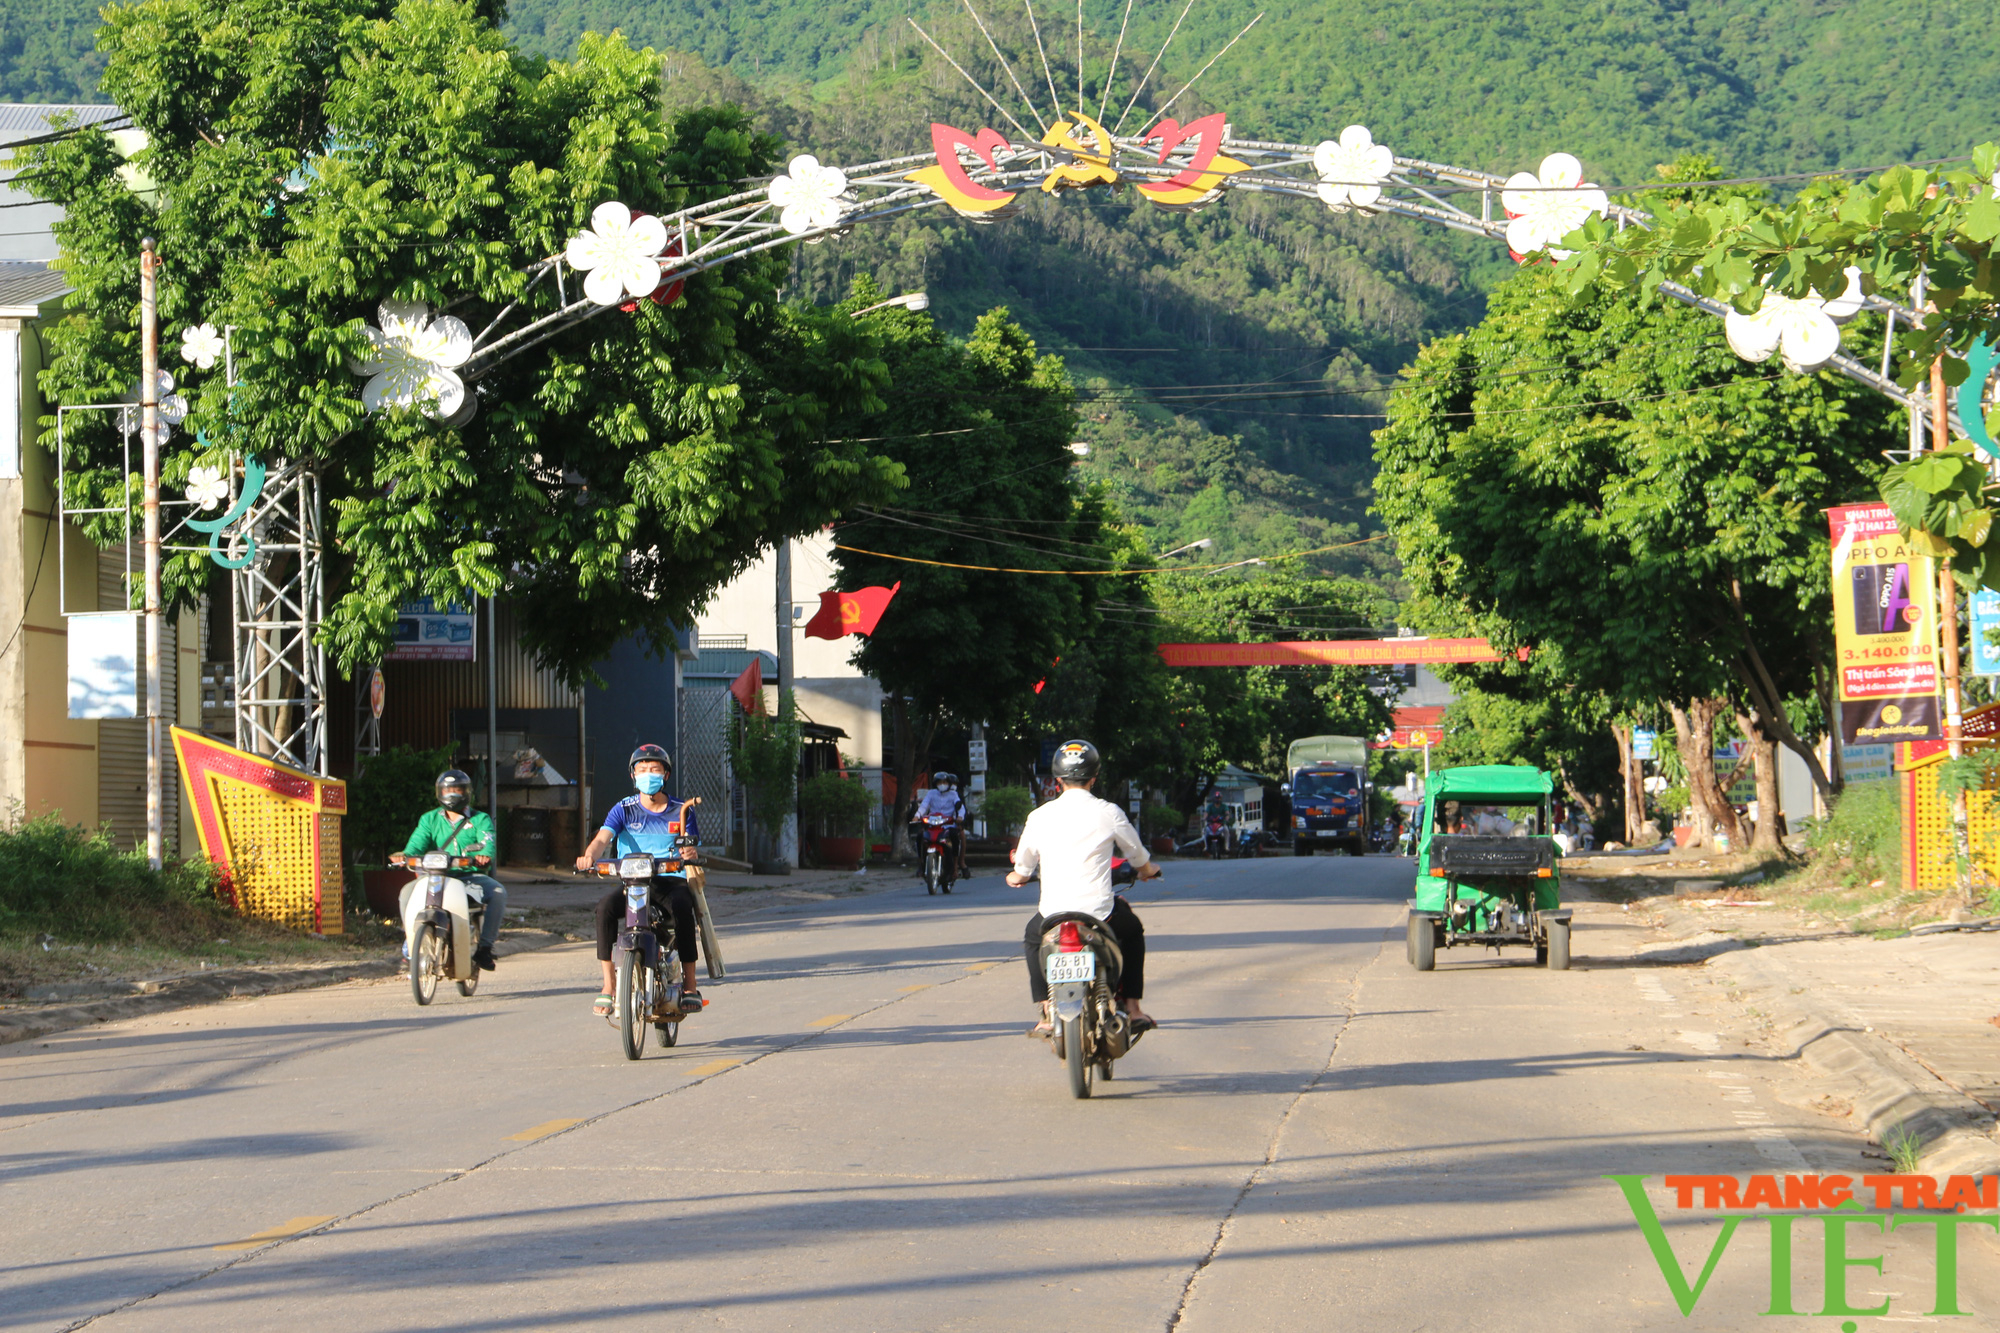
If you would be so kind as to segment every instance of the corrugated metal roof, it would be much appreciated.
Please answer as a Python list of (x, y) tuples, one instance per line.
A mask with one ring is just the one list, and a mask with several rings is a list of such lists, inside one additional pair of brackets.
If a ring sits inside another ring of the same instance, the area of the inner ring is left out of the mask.
[(0, 103), (0, 143), (47, 133), (52, 130), (51, 117), (66, 113), (70, 116), (72, 124), (93, 124), (124, 117), (122, 110), (114, 104), (58, 104)]
[(682, 674), (684, 680), (707, 679), (732, 680), (743, 672), (754, 658), (762, 662), (762, 674), (767, 682), (774, 678), (778, 663), (774, 654), (761, 650), (708, 648), (701, 650), (697, 659), (684, 665)]
[(25, 318), (34, 317), (43, 303), (67, 293), (72, 289), (65, 276), (44, 262), (26, 262), (0, 261), (0, 315)]

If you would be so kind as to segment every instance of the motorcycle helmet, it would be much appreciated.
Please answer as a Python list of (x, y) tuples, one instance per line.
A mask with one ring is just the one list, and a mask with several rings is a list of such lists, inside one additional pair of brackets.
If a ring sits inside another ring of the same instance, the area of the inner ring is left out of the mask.
[(456, 769), (449, 769), (440, 774), (434, 784), (439, 805), (451, 813), (462, 813), (469, 808), (472, 780), (466, 772)]
[(628, 776), (642, 762), (657, 762), (665, 767), (667, 775), (671, 776), (673, 769), (672, 761), (667, 751), (661, 746), (654, 744), (643, 744), (633, 751), (628, 761)]
[(1081, 739), (1066, 742), (1056, 750), (1050, 769), (1058, 781), (1084, 783), (1098, 776), (1101, 759), (1096, 747)]
[(947, 771), (940, 771), (932, 774), (932, 787), (941, 788), (948, 784), (955, 784), (957, 780), (955, 774)]

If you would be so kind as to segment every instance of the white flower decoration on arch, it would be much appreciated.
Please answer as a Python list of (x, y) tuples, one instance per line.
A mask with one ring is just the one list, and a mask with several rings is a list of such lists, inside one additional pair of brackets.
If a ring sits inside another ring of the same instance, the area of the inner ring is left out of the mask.
[(658, 217), (647, 215), (636, 217), (622, 202), (610, 201), (596, 206), (591, 217), (591, 227), (569, 240), (564, 256), (573, 268), (586, 273), (584, 288), (586, 296), (597, 305), (609, 306), (648, 296), (659, 286), (662, 274), (659, 258), (668, 241), (665, 225)]
[(1381, 195), (1380, 184), (1388, 180), (1394, 169), (1394, 155), (1387, 146), (1375, 144), (1368, 128), (1357, 124), (1343, 128), (1338, 141), (1323, 141), (1314, 149), (1313, 162), (1322, 182), (1317, 188), (1318, 197), (1337, 214), (1377, 203)]
[(221, 468), (197, 465), (191, 469), (187, 480), (186, 493), (188, 499), (198, 510), (205, 511), (223, 506), (227, 502), (229, 491), (229, 482)]
[(210, 322), (184, 328), (180, 353), (183, 360), (203, 370), (211, 369), (225, 353), (225, 339)]
[(843, 197), (849, 184), (845, 173), (837, 168), (824, 166), (813, 155), (799, 155), (790, 160), (787, 173), (772, 180), (767, 192), (770, 203), (780, 209), (780, 223), (787, 232), (796, 235), (812, 230), (824, 230), (836, 226), (845, 212)]
[(1858, 313), (1864, 301), (1858, 267), (1846, 269), (1848, 285), (1840, 296), (1828, 300), (1814, 293), (1800, 299), (1767, 290), (1757, 313), (1748, 316), (1731, 309), (1725, 317), (1725, 334), (1730, 347), (1746, 361), (1765, 362), (1776, 352), (1787, 369), (1799, 373), (1815, 371), (1826, 365), (1841, 348), (1839, 327)]
[(368, 377), (362, 393), (363, 408), (372, 413), (387, 407), (417, 406), (431, 418), (452, 417), (464, 403), (465, 386), (454, 370), (471, 358), (473, 337), (465, 322), (448, 315), (433, 320), (426, 303), (385, 301), (378, 308), (379, 326), (364, 329), (374, 349), (369, 357), (349, 364), (355, 375)]
[(1511, 219), (1506, 232), (1509, 248), (1521, 257), (1545, 250), (1556, 259), (1567, 258), (1573, 252), (1556, 247), (1558, 242), (1592, 216), (1605, 214), (1609, 205), (1607, 193), (1582, 179), (1582, 164), (1573, 155), (1558, 152), (1545, 157), (1536, 173), (1518, 172), (1507, 180), (1500, 198)]

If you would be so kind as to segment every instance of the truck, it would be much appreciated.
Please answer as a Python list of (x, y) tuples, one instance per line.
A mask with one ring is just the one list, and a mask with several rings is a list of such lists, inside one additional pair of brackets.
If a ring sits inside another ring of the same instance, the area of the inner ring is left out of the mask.
[(1309, 857), (1319, 846), (1339, 847), (1358, 857), (1367, 851), (1368, 811), (1367, 744), (1361, 737), (1319, 736), (1297, 739), (1288, 747), (1287, 766), (1289, 781), (1285, 789), (1291, 800), (1294, 854)]

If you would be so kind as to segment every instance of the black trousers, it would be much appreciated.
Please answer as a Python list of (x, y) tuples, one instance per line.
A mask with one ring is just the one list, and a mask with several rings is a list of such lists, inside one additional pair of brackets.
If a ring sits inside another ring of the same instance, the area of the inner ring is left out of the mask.
[[(698, 936), (693, 895), (684, 878), (674, 877), (655, 880), (651, 899), (655, 904), (663, 901), (671, 913), (674, 924), (676, 949), (692, 984), (693, 966), (698, 957)], [(622, 889), (608, 894), (596, 905), (598, 961), (610, 961), (613, 957), (618, 935), (625, 919), (625, 900)]]
[[(1115, 898), (1113, 910), (1105, 922), (1118, 944), (1123, 957), (1123, 966), (1118, 994), (1122, 999), (1143, 1000), (1144, 980), (1145, 942), (1143, 925), (1122, 895)], [(1039, 962), (1040, 943), (1044, 928), (1044, 917), (1039, 912), (1029, 919), (1024, 934), (1024, 944), (1032, 998), (1038, 1003), (1049, 999), (1047, 982)]]

